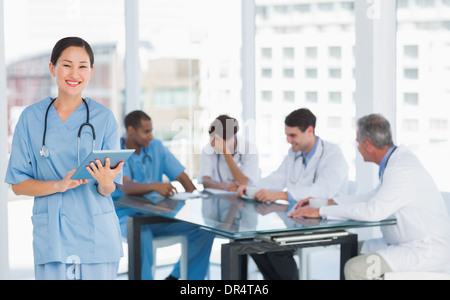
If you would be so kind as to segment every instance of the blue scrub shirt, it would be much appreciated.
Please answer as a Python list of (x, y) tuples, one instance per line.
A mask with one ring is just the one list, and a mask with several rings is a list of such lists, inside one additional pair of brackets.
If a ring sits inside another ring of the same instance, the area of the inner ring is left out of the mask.
[[(141, 149), (140, 154), (133, 153), (129, 160), (125, 162), (123, 169), (123, 176), (128, 177), (132, 180), (142, 183), (157, 182), (163, 182), (163, 175), (166, 175), (170, 181), (173, 181), (184, 172), (185, 168), (167, 148), (163, 144), (159, 139), (153, 139), (148, 147)], [(116, 200), (124, 196), (124, 193), (119, 189), (117, 189), (112, 195), (113, 199)], [(122, 149), (126, 149), (123, 138), (121, 143)], [(147, 154), (149, 158), (145, 157)]]
[[(91, 180), (89, 183), (68, 191), (43, 197), (35, 197), (32, 217), (34, 258), (37, 265), (53, 262), (66, 263), (69, 258), (76, 256), (82, 264), (118, 262), (123, 255), (120, 228), (111, 197), (104, 197), (98, 193), (95, 180)], [(79, 107), (63, 123), (53, 105), (49, 111), (47, 122), (46, 145), (51, 153), (49, 158), (41, 157), (40, 153), (44, 131), (45, 113), (52, 99), (48, 98), (26, 108), (20, 118), (15, 130), (5, 182), (11, 184), (18, 184), (29, 179), (44, 181), (61, 181), (69, 171), (78, 168), (77, 149), (77, 136), (80, 125), (86, 122), (87, 110), (84, 104)], [(95, 150), (120, 150), (120, 143), (118, 126), (113, 114), (108, 108), (86, 97), (90, 112), (90, 123), (94, 126), (96, 134)], [(91, 128), (84, 126), (81, 134), (80, 159), (83, 160), (92, 150), (93, 138)], [(122, 184), (122, 172), (113, 180), (117, 184)]]

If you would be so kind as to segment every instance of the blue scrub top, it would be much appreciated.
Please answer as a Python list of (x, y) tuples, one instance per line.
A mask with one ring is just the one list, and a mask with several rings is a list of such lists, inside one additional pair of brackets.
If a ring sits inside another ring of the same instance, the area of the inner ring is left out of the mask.
[[(89, 183), (68, 191), (43, 197), (35, 197), (33, 211), (33, 241), (35, 265), (53, 262), (65, 263), (76, 255), (82, 264), (117, 262), (123, 255), (119, 223), (111, 197), (104, 197), (98, 193), (95, 180), (91, 179)], [(7, 171), (5, 182), (11, 184), (17, 184), (30, 179), (42, 181), (61, 181), (69, 171), (78, 168), (77, 149), (77, 137), (80, 125), (86, 122), (87, 112), (84, 104), (77, 108), (63, 124), (53, 105), (50, 109), (47, 120), (46, 145), (50, 152), (50, 158), (41, 157), (40, 153), (44, 131), (45, 113), (52, 99), (48, 98), (26, 108), (22, 114), (16, 127), (13, 139), (10, 159)], [(96, 134), (95, 150), (120, 150), (120, 142), (118, 126), (113, 114), (108, 108), (86, 97), (90, 112), (90, 123), (94, 126)], [(93, 136), (89, 126), (84, 126), (81, 135), (80, 156), (81, 162), (92, 150)], [(122, 184), (122, 172), (113, 180), (117, 184)]]
[[(159, 182), (163, 182), (163, 175), (166, 175), (171, 182), (184, 172), (185, 168), (159, 139), (153, 139), (148, 147), (141, 149), (140, 154), (133, 153), (129, 160), (126, 161), (123, 168), (123, 176), (140, 183)], [(116, 200), (125, 195), (120, 189), (117, 189), (112, 195), (113, 199)], [(126, 149), (123, 138), (121, 143), (122, 149)]]

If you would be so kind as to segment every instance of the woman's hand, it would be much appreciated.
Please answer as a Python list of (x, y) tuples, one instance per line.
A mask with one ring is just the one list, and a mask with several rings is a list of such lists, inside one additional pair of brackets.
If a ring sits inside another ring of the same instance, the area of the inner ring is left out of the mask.
[(105, 165), (103, 166), (101, 161), (97, 158), (95, 162), (91, 162), (89, 166), (86, 167), (87, 170), (93, 177), (98, 183), (98, 192), (107, 198), (111, 193), (115, 191), (116, 186), (115, 185), (114, 180), (123, 168), (124, 162), (119, 163), (119, 164), (115, 169), (111, 169), (110, 162), (110, 158), (107, 157), (105, 160)]
[(76, 171), (77, 170), (71, 170), (73, 171), (69, 171), (63, 180), (56, 182), (55, 186), (57, 191), (61, 193), (63, 193), (67, 191), (68, 190), (73, 189), (81, 185), (88, 183), (89, 181), (88, 179), (80, 180), (72, 180), (71, 178)]
[(247, 185), (240, 185), (238, 188), (236, 193), (237, 197), (242, 197), (243, 195), (247, 195), (246, 194)]
[(227, 184), (229, 183), (225, 183), (225, 190), (232, 192), (237, 192), (239, 188), (240, 185), (239, 182), (235, 181), (234, 182)]

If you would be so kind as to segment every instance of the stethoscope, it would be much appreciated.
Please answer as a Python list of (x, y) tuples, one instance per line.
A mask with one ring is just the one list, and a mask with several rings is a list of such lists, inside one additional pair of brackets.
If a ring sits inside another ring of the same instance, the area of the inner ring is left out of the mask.
[[(150, 156), (147, 151), (147, 148), (142, 148), (144, 156), (143, 155), (142, 161), (144, 177), (146, 182), (147, 183), (151, 182), (152, 178), (152, 174), (153, 174), (151, 166), (152, 164), (152, 160)], [(135, 181), (135, 176), (134, 171), (132, 167), (132, 163), (128, 164), (130, 170), (131, 180), (134, 181)], [(150, 178), (149, 179), (147, 178), (146, 165), (146, 160), (148, 161), (149, 165), (150, 174)], [(122, 145), (122, 149), (124, 145), (124, 140), (122, 137), (121, 141)]]
[[(78, 134), (77, 151), (78, 165), (80, 165), (80, 155), (81, 133), (84, 126), (86, 126), (90, 127), (92, 132), (93, 138), (93, 142), (92, 151), (94, 151), (95, 147), (95, 142), (96, 138), (94, 126), (89, 122), (90, 117), (89, 113), (90, 113), (88, 104), (87, 103), (85, 99), (83, 98), (82, 100), (86, 107), (87, 115), (86, 123), (83, 123), (79, 128)], [(56, 100), (58, 98), (54, 98), (49, 105), (46, 111), (45, 118), (45, 124), (43, 136), (42, 149), (41, 147), (40, 153), (41, 157), (47, 158), (50, 156), (50, 152), (48, 148), (46, 147), (45, 142), (46, 138), (47, 126), (48, 114), (51, 107)]]
[[(295, 177), (296, 176), (295, 167), (296, 163), (299, 158), (302, 158), (302, 162), (304, 163), (305, 157), (301, 154), (299, 155), (297, 155), (294, 159), (294, 167), (293, 167), (289, 181), (294, 184), (297, 183), (301, 176), (299, 174), (296, 179)], [(323, 157), (324, 153), (324, 144), (322, 139), (320, 139), (322, 147), (322, 152), (317, 163), (314, 174), (313, 180), (313, 184), (316, 182), (318, 167)], [(291, 176), (294, 175), (294, 178)]]

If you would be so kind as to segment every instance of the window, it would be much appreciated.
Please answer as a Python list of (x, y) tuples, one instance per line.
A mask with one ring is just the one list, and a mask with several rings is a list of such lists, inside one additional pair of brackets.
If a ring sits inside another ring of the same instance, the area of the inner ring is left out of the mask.
[(294, 69), (288, 68), (284, 69), (283, 70), (283, 78), (290, 79), (294, 78), (295, 77), (295, 73)]
[(417, 69), (405, 68), (403, 72), (404, 75), (404, 79), (416, 80), (419, 79), (419, 70)]
[(330, 69), (329, 70), (329, 78), (332, 79), (340, 79), (341, 77), (341, 69), (332, 68)]
[(406, 132), (418, 132), (419, 130), (419, 120), (415, 119), (404, 119), (402, 122), (402, 130)]
[(414, 106), (418, 106), (419, 104), (419, 94), (417, 93), (404, 93), (404, 104), (407, 105)]
[(330, 92), (329, 95), (329, 103), (335, 104), (339, 104), (342, 103), (342, 93), (340, 92)]
[(348, 2), (343, 2), (341, 3), (342, 9), (347, 11), (352, 12), (354, 11), (354, 2), (350, 2), (350, 1)]
[(264, 78), (268, 78), (266, 79), (272, 78), (272, 69), (265, 68), (261, 70), (261, 77)]
[(283, 58), (288, 60), (292, 60), (295, 59), (295, 49), (292, 47), (285, 47), (287, 48), (283, 48)]
[(273, 96), (273, 95), (272, 91), (262, 91), (262, 93), (261, 97), (263, 102), (272, 102)]
[(305, 55), (306, 59), (312, 60), (316, 60), (318, 55), (318, 51), (317, 47), (306, 47), (305, 50)]
[[(448, 68), (449, 64), (448, 53), (450, 42), (450, 37), (447, 33), (446, 23), (450, 22), (450, 15), (444, 12), (450, 8), (450, 0), (404, 0), (398, 2), (397, 21), (397, 53), (398, 57), (397, 78), (397, 117), (398, 121), (397, 132), (397, 144), (407, 145), (419, 158), (427, 170), (433, 177), (439, 189), (446, 192), (450, 192), (450, 182), (445, 170), (450, 169), (450, 160), (448, 153), (450, 146), (450, 130), (446, 111), (450, 111), (448, 84), (444, 78), (449, 78)], [(421, 18), (426, 15), (426, 19)]]
[(400, 9), (404, 9), (408, 7), (409, 5), (409, 0), (397, 0), (397, 7)]
[[(207, 128), (214, 118), (222, 114), (227, 114), (241, 121), (241, 30), (241, 0), (151, 0), (139, 0), (139, 38), (142, 45), (140, 53), (142, 86), (144, 96), (142, 108), (152, 117), (155, 137), (161, 139), (184, 166), (188, 175), (196, 179), (200, 164), (198, 155), (207, 141)], [(272, 46), (259, 46), (259, 55), (263, 61), (270, 62), (273, 58)], [(272, 78), (272, 68), (260, 65), (257, 77)], [(270, 16), (271, 11), (264, 6), (257, 9), (257, 16), (264, 19)]]
[(190, 93), (188, 89), (182, 88), (177, 88), (173, 89), (153, 89), (153, 106), (158, 107), (188, 107), (189, 105)]
[(404, 56), (408, 58), (418, 58), (419, 56), (419, 49), (417, 45), (405, 45), (404, 48)]
[(332, 2), (328, 3), (318, 3), (318, 9), (321, 11), (326, 12), (330, 12), (334, 10), (334, 3), (330, 3)]
[[(9, 133), (11, 137), (16, 122), (23, 108), (47, 97), (56, 97), (57, 89), (55, 81), (51, 76), (48, 69), (49, 59), (53, 47), (57, 41), (66, 36), (79, 36), (85, 39), (92, 47), (95, 55), (95, 70), (85, 94), (112, 109), (119, 123), (123, 120), (120, 100), (122, 96), (124, 88), (123, 49), (125, 33), (124, 26), (124, 7), (123, 0), (101, 0), (92, 2), (87, 0), (65, 1), (52, 0), (32, 1), (16, 0), (18, 1), (4, 1), (5, 11), (5, 46), (7, 70), (8, 94), (8, 116), (10, 125)], [(108, 6), (108, 10), (103, 9)]]
[(258, 6), (256, 9), (256, 16), (257, 18), (261, 18), (262, 20), (266, 20), (268, 17), (268, 11), (267, 6)]
[(430, 122), (430, 128), (431, 130), (444, 131), (448, 130), (448, 120), (446, 119), (431, 119)]
[(318, 101), (318, 93), (316, 92), (306, 92), (305, 95), (305, 101), (308, 103), (317, 103)]
[(422, 8), (430, 8), (435, 6), (435, 0), (416, 0), (416, 5)]
[(287, 14), (289, 11), (289, 7), (286, 5), (276, 5), (275, 7), (274, 5), (274, 9), (275, 13), (283, 15)]
[(300, 13), (305, 14), (311, 12), (311, 4), (298, 4), (294, 6), (294, 10)]
[(333, 59), (340, 60), (341, 58), (341, 47), (329, 47), (329, 57)]
[(318, 75), (318, 73), (317, 69), (306, 69), (305, 72), (305, 77), (308, 79), (317, 79)]
[[(269, 6), (269, 17), (263, 21), (257, 16), (255, 22), (257, 35), (255, 39), (257, 49), (266, 48), (273, 49), (270, 62), (259, 53), (256, 57), (256, 93), (258, 97), (256, 105), (256, 116), (260, 121), (261, 115), (271, 119), (272, 129), (283, 122), (284, 118), (295, 108), (309, 107), (318, 119), (316, 131), (321, 138), (335, 143), (342, 147), (351, 170), (354, 163), (356, 154), (353, 139), (355, 132), (354, 122), (356, 111), (354, 101), (344, 101), (344, 95), (353, 95), (355, 91), (355, 82), (350, 73), (355, 65), (354, 49), (355, 45), (355, 0), (299, 0), (279, 1), (255, 0), (257, 8)], [(265, 137), (257, 140), (257, 147), (268, 147), (264, 143), (265, 139), (271, 141), (272, 150), (265, 153), (264, 164), (261, 168), (264, 176), (278, 167), (286, 152), (286, 141), (282, 131), (272, 130), (266, 134), (271, 134), (270, 138)], [(261, 69), (272, 69), (272, 79), (267, 80)], [(332, 117), (327, 107), (331, 102), (335, 112)], [(273, 103), (280, 104), (278, 110), (273, 109)], [(354, 178), (356, 172), (350, 171), (349, 178)], [(336, 134), (336, 129), (340, 129), (340, 135)], [(342, 78), (348, 73), (348, 78)]]
[(342, 126), (342, 117), (338, 117), (333, 116), (329, 117), (328, 118), (328, 128), (333, 129), (340, 129)]
[(286, 102), (295, 102), (295, 92), (293, 91), (284, 91), (283, 94), (283, 100)]
[(263, 59), (271, 60), (272, 58), (272, 49), (270, 48), (265, 48), (261, 49), (261, 54)]

